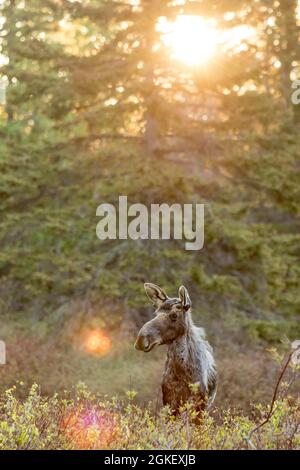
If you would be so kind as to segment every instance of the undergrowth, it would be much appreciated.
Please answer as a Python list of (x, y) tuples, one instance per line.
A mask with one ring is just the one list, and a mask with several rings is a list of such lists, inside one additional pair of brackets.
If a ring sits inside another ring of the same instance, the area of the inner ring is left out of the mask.
[(174, 418), (167, 406), (153, 412), (150, 403), (145, 406), (140, 406), (135, 403), (135, 391), (129, 391), (124, 399), (110, 398), (101, 398), (90, 393), (84, 384), (79, 384), (73, 393), (56, 394), (51, 397), (43, 397), (37, 384), (32, 385), (27, 397), (22, 401), (17, 398), (15, 392), (21, 383), (2, 393), (1, 400), (0, 449), (148, 449), (197, 449), (201, 450), (220, 449), (300, 449), (300, 399), (289, 396), (276, 400), (273, 413), (264, 425), (260, 426), (269, 414), (270, 407), (259, 404), (253, 405), (253, 413), (251, 417), (241, 414), (229, 409), (222, 411), (216, 408), (207, 413), (200, 422), (195, 421), (195, 414), (188, 404), (182, 407), (180, 415)]

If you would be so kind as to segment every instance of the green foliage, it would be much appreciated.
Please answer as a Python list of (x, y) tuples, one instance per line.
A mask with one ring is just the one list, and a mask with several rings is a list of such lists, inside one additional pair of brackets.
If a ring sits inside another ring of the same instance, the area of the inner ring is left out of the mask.
[(14, 395), (15, 387), (8, 390), (1, 396), (1, 412), (0, 435), (0, 448), (3, 450), (12, 449), (10, 450), (39, 449), (47, 449), (56, 447), (60, 448), (64, 444), (64, 440), (61, 435), (59, 428), (59, 422), (58, 418), (63, 414), (67, 406), (67, 401), (59, 399), (56, 395), (49, 399), (43, 398), (40, 394), (39, 387), (35, 384), (31, 388), (27, 398), (23, 403), (16, 399)]
[[(189, 405), (182, 407), (180, 417), (174, 418), (167, 407), (153, 413), (149, 404), (142, 408), (134, 403), (135, 392), (131, 391), (127, 393), (127, 399), (122, 400), (101, 398), (91, 394), (83, 384), (79, 384), (73, 394), (64, 392), (64, 396), (42, 397), (38, 385), (32, 386), (27, 397), (22, 402), (15, 397), (15, 387), (2, 393), (1, 400), (0, 449), (35, 449), (99, 449), (148, 450), (157, 449), (178, 450), (193, 449), (206, 450), (245, 449), (249, 448), (248, 435), (256, 426), (258, 418), (261, 421), (269, 410), (261, 404), (255, 406), (257, 416), (256, 420), (229, 410), (221, 412), (215, 408), (209, 415), (205, 414), (200, 422), (196, 422), (195, 413)], [(300, 449), (299, 420), (299, 402), (290, 399), (276, 401), (276, 411), (269, 422), (251, 437), (252, 448), (263, 449)]]
[(285, 331), (286, 336), (293, 338), (300, 336), (300, 327), (299, 322), (279, 321), (255, 320), (249, 320), (245, 322), (247, 331), (250, 337), (253, 341), (262, 340), (272, 343), (277, 344), (282, 338), (282, 332)]

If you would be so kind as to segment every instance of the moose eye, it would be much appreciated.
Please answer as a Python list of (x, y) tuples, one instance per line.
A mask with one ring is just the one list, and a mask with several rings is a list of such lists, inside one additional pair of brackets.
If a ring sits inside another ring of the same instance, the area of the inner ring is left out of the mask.
[(182, 305), (180, 304), (175, 306), (177, 307), (176, 308), (177, 310), (181, 310), (182, 309)]
[(176, 321), (177, 317), (177, 314), (176, 313), (172, 313), (170, 316), (170, 317), (172, 321)]

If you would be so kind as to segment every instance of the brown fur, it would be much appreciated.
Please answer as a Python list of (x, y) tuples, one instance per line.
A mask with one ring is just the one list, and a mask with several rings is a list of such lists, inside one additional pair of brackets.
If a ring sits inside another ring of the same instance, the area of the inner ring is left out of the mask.
[(162, 289), (153, 284), (147, 283), (145, 289), (148, 296), (155, 306), (155, 317), (144, 325), (138, 335), (135, 345), (136, 349), (149, 352), (157, 345), (165, 344), (169, 345), (162, 383), (163, 404), (169, 406), (176, 414), (181, 405), (189, 401), (193, 401), (197, 410), (201, 411), (214, 401), (216, 390), (216, 372), (212, 348), (205, 339), (204, 331), (193, 324), (191, 316), (191, 302), (187, 289), (182, 286), (179, 290), (179, 298), (169, 298)]

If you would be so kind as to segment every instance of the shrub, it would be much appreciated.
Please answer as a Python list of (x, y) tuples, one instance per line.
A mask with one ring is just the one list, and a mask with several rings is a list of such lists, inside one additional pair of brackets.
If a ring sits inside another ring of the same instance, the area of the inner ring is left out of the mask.
[(135, 404), (135, 392), (127, 392), (127, 397), (122, 400), (114, 398), (101, 398), (90, 393), (84, 385), (80, 384), (73, 393), (65, 393), (61, 396), (43, 397), (38, 386), (34, 384), (29, 391), (27, 398), (22, 401), (15, 397), (16, 386), (1, 394), (0, 449), (149, 449), (197, 449), (201, 450), (216, 449), (300, 449), (300, 399), (293, 399), (289, 396), (274, 403), (274, 411), (266, 424), (260, 427), (251, 435), (251, 431), (268, 416), (270, 410), (268, 406), (258, 404), (253, 407), (253, 417), (238, 414), (232, 410), (221, 411), (216, 408), (204, 416), (201, 422), (197, 421), (193, 410), (188, 403), (183, 407), (179, 416), (175, 418), (167, 407), (153, 412), (150, 402), (145, 408)]

